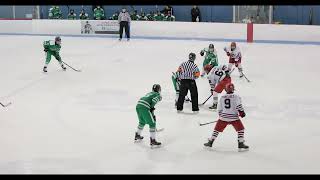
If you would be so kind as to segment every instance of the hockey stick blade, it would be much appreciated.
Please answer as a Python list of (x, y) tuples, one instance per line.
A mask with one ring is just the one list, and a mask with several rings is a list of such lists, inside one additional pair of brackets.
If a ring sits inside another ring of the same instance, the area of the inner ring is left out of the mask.
[(247, 82), (251, 82), (245, 75), (244, 73), (243, 75), (247, 81)]
[(155, 130), (157, 131), (155, 132), (160, 132), (164, 130), (164, 128), (160, 128)]
[(77, 69), (74, 68), (63, 61), (61, 62), (66, 65), (72, 69), (77, 72), (81, 72), (81, 70)]
[(3, 103), (0, 103), (2, 107), (6, 107), (12, 104), (11, 102), (8, 103), (4, 105)]
[(199, 123), (200, 126), (202, 126), (210, 124), (217, 122), (218, 121), (211, 121), (213, 122), (203, 123)]

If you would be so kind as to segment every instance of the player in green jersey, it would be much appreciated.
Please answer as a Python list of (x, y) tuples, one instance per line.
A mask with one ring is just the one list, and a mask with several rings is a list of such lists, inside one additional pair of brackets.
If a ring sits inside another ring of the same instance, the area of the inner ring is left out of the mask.
[(201, 75), (202, 78), (206, 73), (204, 69), (205, 66), (209, 64), (213, 67), (218, 66), (218, 58), (217, 53), (215, 49), (213, 44), (211, 44), (210, 43), (209, 48), (205, 48), (202, 50), (201, 50), (200, 54), (202, 57), (205, 53), (205, 57), (203, 63), (203, 71)]
[(161, 94), (161, 86), (158, 84), (154, 84), (152, 88), (152, 92), (147, 93), (146, 95), (139, 99), (139, 100), (136, 106), (136, 110), (138, 117), (139, 120), (139, 124), (137, 130), (135, 134), (135, 141), (139, 141), (143, 139), (143, 136), (141, 136), (141, 133), (145, 125), (147, 124), (149, 125), (150, 137), (150, 143), (151, 147), (156, 147), (161, 145), (161, 143), (156, 141), (155, 137), (156, 135), (156, 118), (154, 112), (155, 108), (154, 108), (157, 103), (162, 100)]
[(66, 68), (62, 63), (62, 61), (59, 52), (61, 48), (61, 39), (58, 35), (55, 39), (55, 41), (50, 40), (46, 41), (43, 42), (44, 51), (46, 52), (46, 59), (45, 64), (43, 70), (45, 72), (47, 72), (47, 67), (51, 60), (51, 56), (53, 56), (57, 59), (61, 66), (63, 70), (66, 70)]

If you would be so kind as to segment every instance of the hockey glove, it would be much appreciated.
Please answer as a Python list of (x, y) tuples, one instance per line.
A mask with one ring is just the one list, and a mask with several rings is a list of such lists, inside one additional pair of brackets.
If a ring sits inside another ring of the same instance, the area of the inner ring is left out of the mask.
[(243, 111), (239, 111), (239, 116), (242, 118), (246, 116), (245, 112)]
[(211, 94), (213, 94), (214, 90), (215, 89), (210, 89)]
[(201, 51), (200, 54), (202, 57), (204, 55), (204, 51)]
[(227, 52), (227, 56), (230, 56), (230, 54), (231, 53)]
[(49, 49), (44, 49), (45, 52), (49, 51), (47, 50)]
[(150, 111), (153, 115), (155, 109), (153, 106), (151, 109), (150, 107)]

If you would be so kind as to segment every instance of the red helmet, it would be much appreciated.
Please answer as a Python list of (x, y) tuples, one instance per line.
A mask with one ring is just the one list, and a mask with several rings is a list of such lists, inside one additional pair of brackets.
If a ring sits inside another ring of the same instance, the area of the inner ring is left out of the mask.
[(234, 91), (234, 84), (232, 83), (228, 83), (227, 85), (226, 83), (225, 90), (228, 94), (235, 92)]
[(204, 66), (204, 70), (208, 73), (210, 72), (213, 67), (212, 65), (208, 64)]

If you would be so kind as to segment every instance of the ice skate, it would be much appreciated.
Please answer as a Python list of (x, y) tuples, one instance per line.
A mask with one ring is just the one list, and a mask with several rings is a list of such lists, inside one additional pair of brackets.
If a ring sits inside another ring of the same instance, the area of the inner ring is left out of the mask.
[(208, 140), (208, 142), (203, 145), (206, 147), (212, 147), (213, 141), (214, 140)]
[(135, 135), (135, 142), (140, 142), (144, 137), (140, 135), (136, 132)]
[(240, 152), (249, 150), (249, 146), (245, 145), (244, 142), (238, 142), (238, 151)]
[(158, 142), (154, 139), (150, 138), (150, 144), (151, 148), (156, 148), (161, 146), (161, 142)]
[(218, 109), (217, 108), (217, 104), (215, 102), (213, 105), (209, 107), (209, 109), (214, 110)]
[(43, 72), (47, 72), (47, 67), (44, 67), (43, 70)]

